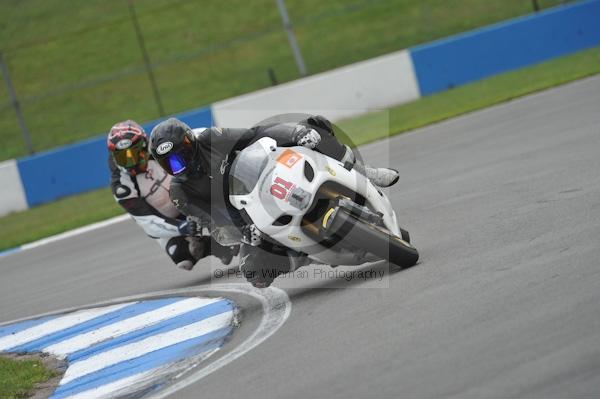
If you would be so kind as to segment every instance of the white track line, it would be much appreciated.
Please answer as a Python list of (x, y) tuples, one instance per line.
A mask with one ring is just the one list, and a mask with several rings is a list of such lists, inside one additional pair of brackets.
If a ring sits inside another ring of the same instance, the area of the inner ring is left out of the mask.
[(130, 215), (125, 214), (102, 221), (68, 231), (42, 239), (13, 248), (1, 251), (0, 252), (0, 258), (6, 256), (18, 253), (22, 251), (32, 249), (78, 235), (102, 228), (131, 219)]
[(125, 214), (102, 221), (78, 228), (62, 233), (39, 240), (31, 243), (25, 244), (20, 247), (21, 250), (27, 250), (58, 241), (75, 236), (81, 234), (105, 227), (127, 220), (132, 218), (127, 214)]
[(103, 315), (133, 304), (130, 302), (109, 306), (104, 308), (83, 310), (68, 314), (64, 316), (56, 318), (17, 333), (0, 338), (0, 351), (4, 351), (8, 349), (13, 348), (65, 329)]
[(74, 352), (84, 349), (104, 340), (122, 335), (177, 316), (222, 300), (219, 298), (188, 298), (142, 314), (108, 325), (96, 330), (85, 333), (47, 347), (42, 350), (44, 351), (62, 357)]
[(65, 385), (75, 379), (105, 368), (121, 362), (137, 358), (151, 352), (159, 350), (212, 332), (231, 324), (234, 315), (232, 311), (228, 311), (192, 324), (167, 332), (151, 336), (145, 339), (112, 349), (86, 359), (72, 363), (68, 368), (59, 385)]

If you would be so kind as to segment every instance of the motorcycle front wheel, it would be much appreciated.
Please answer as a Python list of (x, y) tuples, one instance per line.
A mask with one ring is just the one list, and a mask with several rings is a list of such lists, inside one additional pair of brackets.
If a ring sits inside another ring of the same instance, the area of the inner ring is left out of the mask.
[[(336, 217), (335, 224), (337, 225), (335, 229), (335, 235), (345, 243), (365, 250), (400, 267), (405, 268), (410, 267), (416, 264), (419, 258), (419, 254), (416, 248), (411, 245), (407, 240), (389, 233), (386, 229), (358, 218), (345, 211), (340, 211)], [(407, 231), (406, 238), (410, 239)]]

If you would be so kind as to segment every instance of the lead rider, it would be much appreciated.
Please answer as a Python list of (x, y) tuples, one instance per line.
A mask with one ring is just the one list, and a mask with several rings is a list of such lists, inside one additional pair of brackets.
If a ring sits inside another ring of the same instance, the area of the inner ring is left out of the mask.
[(270, 124), (248, 128), (202, 128), (193, 130), (187, 125), (173, 117), (157, 125), (152, 131), (150, 139), (150, 152), (164, 170), (175, 177), (171, 181), (170, 194), (172, 202), (183, 214), (193, 217), (200, 225), (221, 227), (236, 226), (242, 231), (240, 253), (240, 268), (248, 280), (256, 287), (266, 287), (272, 282), (276, 273), (264, 273), (265, 267), (274, 267), (277, 272), (289, 270), (289, 264), (284, 264), (273, 255), (282, 255), (281, 248), (265, 239), (253, 225), (246, 225), (242, 217), (236, 209), (231, 206), (228, 199), (228, 172), (236, 153), (262, 138), (269, 137), (276, 140), (278, 146), (303, 146), (319, 152), (351, 166), (371, 180), (376, 186), (389, 187), (398, 181), (398, 172), (392, 169), (367, 167), (359, 163), (351, 149), (340, 142), (335, 136), (331, 123), (322, 116), (312, 116), (295, 124)]

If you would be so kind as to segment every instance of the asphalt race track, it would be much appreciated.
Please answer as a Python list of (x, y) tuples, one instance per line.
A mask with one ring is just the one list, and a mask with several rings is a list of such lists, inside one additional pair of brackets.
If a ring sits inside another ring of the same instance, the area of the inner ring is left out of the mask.
[[(600, 398), (600, 77), (594, 77), (464, 116), (364, 147), (361, 154), (368, 160), (387, 159), (402, 172), (401, 182), (390, 191), (401, 222), (422, 254), (418, 266), (389, 274), (378, 285), (355, 279), (282, 281), (293, 305), (289, 320), (268, 340), (230, 364), (176, 393), (177, 398), (332, 398)], [(45, 246), (0, 258), (0, 322), (51, 311), (155, 291), (177, 289), (210, 283), (210, 265), (200, 265), (191, 273), (175, 270), (166, 257), (130, 220)], [(388, 265), (379, 263), (365, 268), (386, 271)]]

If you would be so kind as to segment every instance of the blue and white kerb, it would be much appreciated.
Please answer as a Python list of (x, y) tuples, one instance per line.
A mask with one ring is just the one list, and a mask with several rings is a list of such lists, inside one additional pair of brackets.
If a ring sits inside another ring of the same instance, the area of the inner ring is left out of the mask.
[(197, 366), (200, 362), (219, 350), (231, 333), (235, 322), (235, 308), (231, 301), (221, 298), (175, 297), (123, 303), (34, 319), (6, 325), (0, 327), (0, 352), (43, 352), (51, 354), (67, 361), (68, 367), (51, 399), (74, 398), (92, 398), (136, 396), (158, 390), (179, 375)]

